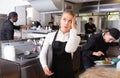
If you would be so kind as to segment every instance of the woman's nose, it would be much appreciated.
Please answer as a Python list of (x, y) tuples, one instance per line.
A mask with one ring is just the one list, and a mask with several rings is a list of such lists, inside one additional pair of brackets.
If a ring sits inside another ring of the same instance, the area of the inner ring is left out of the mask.
[(68, 21), (65, 21), (65, 24), (68, 24)]

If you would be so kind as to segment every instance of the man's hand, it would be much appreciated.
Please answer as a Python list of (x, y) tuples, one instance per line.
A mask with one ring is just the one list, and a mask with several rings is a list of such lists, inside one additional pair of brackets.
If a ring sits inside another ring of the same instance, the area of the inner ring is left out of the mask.
[(105, 58), (105, 61), (111, 61), (113, 59), (109, 58)]
[(99, 52), (93, 52), (93, 55), (96, 56), (101, 56), (105, 54), (101, 51), (97, 51)]
[(28, 29), (32, 26), (28, 25), (22, 25), (21, 28), (24, 29)]

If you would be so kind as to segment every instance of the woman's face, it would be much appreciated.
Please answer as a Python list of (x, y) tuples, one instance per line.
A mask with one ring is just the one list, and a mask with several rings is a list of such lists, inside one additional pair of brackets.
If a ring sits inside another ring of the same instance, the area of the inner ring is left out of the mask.
[(116, 39), (113, 37), (112, 36), (108, 31), (106, 34), (105, 32), (104, 39), (106, 43), (109, 43), (114, 42)]
[(61, 27), (60, 30), (65, 33), (65, 32), (69, 32), (70, 31), (72, 22), (73, 16), (68, 13), (63, 13), (62, 17), (61, 18), (60, 23)]

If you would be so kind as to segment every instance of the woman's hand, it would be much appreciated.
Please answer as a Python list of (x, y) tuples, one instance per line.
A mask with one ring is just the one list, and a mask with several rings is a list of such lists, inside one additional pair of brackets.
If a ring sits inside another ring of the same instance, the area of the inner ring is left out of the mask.
[(47, 66), (43, 69), (45, 74), (45, 75), (50, 76), (54, 74), (52, 71), (51, 72)]
[(72, 20), (72, 29), (76, 29), (76, 25), (77, 27), (76, 22), (76, 16), (74, 16)]
[(93, 55), (96, 56), (101, 56), (105, 54), (101, 51), (97, 51), (99, 52), (93, 52)]

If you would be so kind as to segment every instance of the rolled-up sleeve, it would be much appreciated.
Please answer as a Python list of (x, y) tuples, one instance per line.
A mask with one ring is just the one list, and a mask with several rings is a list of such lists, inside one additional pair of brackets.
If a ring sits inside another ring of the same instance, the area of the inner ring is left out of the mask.
[(46, 57), (47, 51), (49, 44), (49, 39), (50, 35), (47, 35), (47, 36), (44, 42), (42, 49), (40, 53), (40, 61), (43, 68), (46, 66), (47, 66)]
[(54, 33), (49, 33), (46, 37), (41, 51), (40, 54), (39, 59), (40, 57), (40, 62), (43, 68), (47, 66), (47, 63), (46, 58), (47, 52), (49, 45), (51, 45), (54, 37)]
[(70, 31), (70, 35), (66, 45), (65, 50), (66, 52), (71, 53), (75, 52), (77, 48), (79, 45), (81, 39), (78, 35), (77, 37), (77, 30), (75, 29), (71, 29)]

